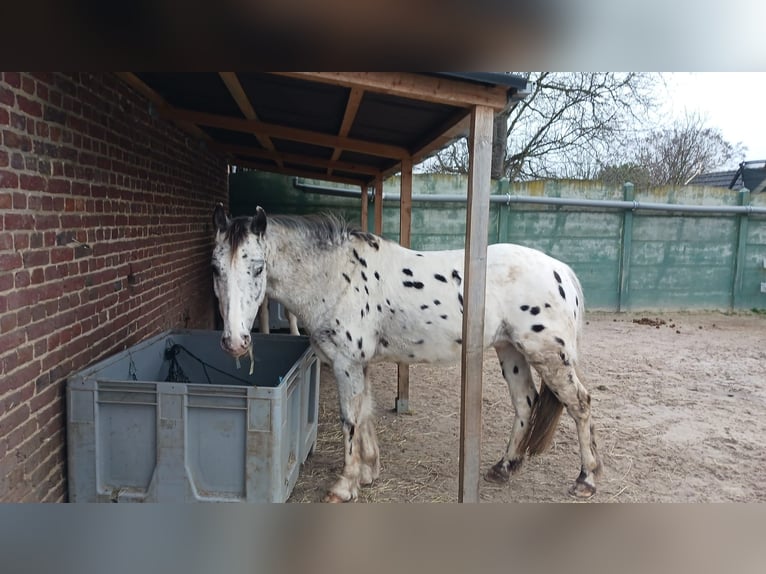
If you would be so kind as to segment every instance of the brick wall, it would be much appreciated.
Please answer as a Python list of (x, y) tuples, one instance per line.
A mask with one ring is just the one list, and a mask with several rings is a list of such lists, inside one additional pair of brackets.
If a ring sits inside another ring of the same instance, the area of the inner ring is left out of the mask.
[(69, 374), (160, 331), (174, 327), (213, 328), (213, 303), (208, 261), (212, 242), (211, 215), (214, 202), (227, 200), (225, 161), (201, 149), (199, 144), (167, 122), (150, 116), (148, 103), (112, 75), (5, 73), (0, 82), (0, 501), (66, 501), (66, 454), (64, 381)]

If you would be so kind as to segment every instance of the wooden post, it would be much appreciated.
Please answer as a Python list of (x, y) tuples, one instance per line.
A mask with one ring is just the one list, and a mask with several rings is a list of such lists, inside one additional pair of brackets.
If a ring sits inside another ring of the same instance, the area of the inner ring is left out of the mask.
[[(410, 247), (411, 233), (412, 190), (413, 175), (412, 174), (412, 160), (409, 158), (402, 161), (401, 168), (400, 217), (400, 244), (405, 247)], [(398, 376), (397, 395), (395, 409), (397, 413), (402, 414), (409, 412), (409, 365), (400, 363), (398, 366)]]
[(461, 411), (459, 477), (459, 502), (479, 502), (482, 390), (484, 339), (484, 324), (489, 211), (493, 109), (483, 106), (477, 106), (472, 110), (469, 149), (470, 157), (469, 170), (465, 262), (463, 283), (464, 291), (463, 338), (461, 372)]
[(361, 185), (361, 231), (368, 231), (368, 200), (367, 185)]
[(383, 180), (381, 176), (375, 178), (374, 221), (374, 233), (378, 235), (382, 235), (383, 200)]

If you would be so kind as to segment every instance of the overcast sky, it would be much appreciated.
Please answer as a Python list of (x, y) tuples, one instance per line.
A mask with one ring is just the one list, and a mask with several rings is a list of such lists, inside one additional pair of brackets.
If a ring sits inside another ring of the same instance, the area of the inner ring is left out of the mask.
[(766, 72), (702, 72), (688, 73), (665, 73), (667, 84), (667, 104), (669, 112), (675, 116), (682, 116), (685, 109), (701, 112), (707, 119), (709, 127), (716, 127), (720, 129), (725, 139), (731, 143), (741, 142), (748, 148), (746, 160), (766, 160)]

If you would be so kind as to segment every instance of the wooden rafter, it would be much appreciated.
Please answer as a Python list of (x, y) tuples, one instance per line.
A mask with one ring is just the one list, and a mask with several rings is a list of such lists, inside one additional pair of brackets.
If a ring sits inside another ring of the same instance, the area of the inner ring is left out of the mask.
[(222, 115), (175, 108), (165, 107), (160, 110), (160, 114), (165, 118), (176, 121), (186, 121), (196, 124), (254, 134), (262, 134), (277, 138), (333, 148), (338, 147), (370, 155), (398, 159), (403, 159), (409, 157), (409, 151), (404, 147), (361, 140), (345, 137), (336, 136), (320, 132), (278, 125), (255, 120), (251, 120)]
[(477, 105), (487, 106), (499, 111), (507, 105), (507, 88), (500, 86), (488, 86), (463, 82), (445, 78), (430, 77), (412, 73), (368, 72), (271, 72), (290, 77), (327, 83), (403, 97), (468, 108)]
[[(167, 103), (163, 97), (145, 83), (137, 76), (131, 72), (115, 72), (115, 75), (132, 87), (138, 92), (148, 99), (159, 109), (167, 107)], [(206, 141), (212, 140), (206, 133), (193, 123), (183, 120), (174, 120), (174, 123), (182, 130), (198, 139)]]
[[(219, 72), (219, 75), (243, 114), (248, 120), (258, 120), (257, 115), (235, 72)], [(259, 142), (265, 149), (272, 151), (276, 151), (274, 144), (268, 136), (260, 134), (255, 134)], [(279, 167), (283, 167), (282, 161), (278, 158), (273, 158)]]
[(367, 185), (367, 178), (353, 178), (314, 172), (307, 170), (303, 170), (292, 168), (281, 168), (277, 166), (267, 165), (245, 160), (237, 159), (234, 163), (239, 166), (258, 170), (310, 179), (316, 179), (329, 181), (357, 186), (363, 185)]
[[(359, 108), (362, 98), (364, 94), (364, 90), (357, 88), (352, 88), (350, 92), (344, 115), (338, 135), (342, 137), (348, 136)], [(340, 148), (334, 148), (331, 159), (334, 161), (338, 160), (343, 150)], [(328, 169), (328, 174), (331, 174), (332, 168)]]
[(329, 171), (336, 170), (373, 176), (377, 176), (380, 172), (376, 167), (350, 162), (328, 160), (306, 155), (285, 153), (240, 145), (211, 143), (210, 148), (237, 155), (271, 160), (275, 162), (281, 160), (287, 163), (292, 163), (307, 166), (325, 168)]

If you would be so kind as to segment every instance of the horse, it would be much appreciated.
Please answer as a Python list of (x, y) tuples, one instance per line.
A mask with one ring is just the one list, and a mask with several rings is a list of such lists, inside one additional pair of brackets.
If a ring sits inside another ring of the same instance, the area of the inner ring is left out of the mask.
[[(337, 383), (344, 450), (344, 470), (322, 499), (327, 502), (356, 501), (360, 486), (369, 485), (380, 475), (380, 457), (372, 415), (374, 411), (366, 367), (372, 362), (433, 363), (459, 360), (462, 346), (464, 250), (418, 252), (351, 226), (334, 216), (268, 216), (259, 205), (254, 215), (229, 218), (220, 204), (213, 211), (215, 239), (212, 257), (213, 284), (224, 325), (220, 342), (222, 349), (236, 358), (252, 351), (251, 326), (266, 295), (281, 302), (300, 319), (320, 360), (331, 366)], [(495, 349), (515, 412), (505, 454), (484, 474), (487, 480), (503, 484), (520, 469), (525, 456), (543, 452), (551, 441), (564, 406), (576, 424), (581, 463), (581, 470), (568, 493), (583, 500), (594, 496), (601, 468), (591, 416), (591, 396), (580, 380), (578, 351), (584, 320), (584, 298), (580, 283), (571, 267), (535, 249), (512, 244), (492, 244), (487, 251), (484, 345)], [(540, 391), (534, 384), (532, 368), (540, 375)]]

